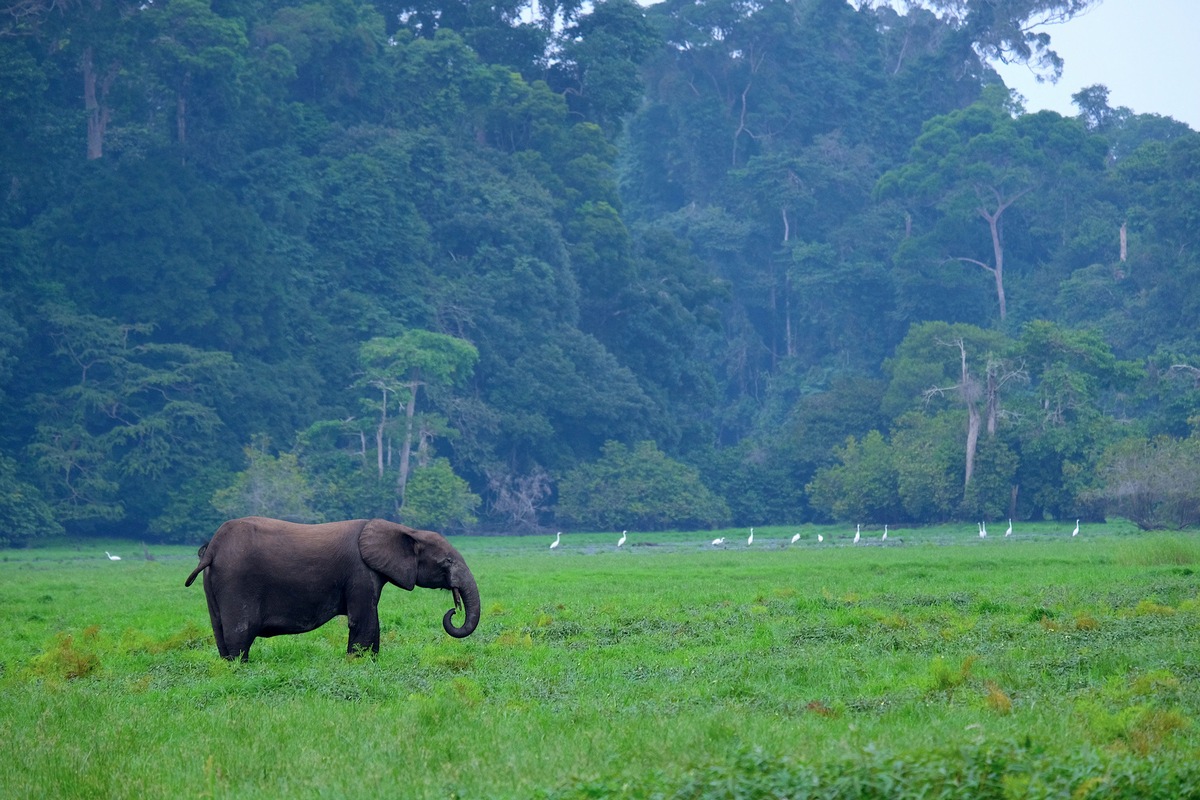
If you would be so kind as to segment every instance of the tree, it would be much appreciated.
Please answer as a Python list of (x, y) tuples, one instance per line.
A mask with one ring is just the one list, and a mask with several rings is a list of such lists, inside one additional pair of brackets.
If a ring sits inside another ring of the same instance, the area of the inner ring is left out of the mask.
[(885, 408), (896, 416), (914, 407), (919, 397), (923, 408), (936, 410), (940, 401), (950, 399), (967, 413), (964, 450), (967, 462), (963, 483), (970, 484), (972, 456), (980, 434), (986, 425), (988, 437), (995, 436), (1002, 413), (1001, 391), (1011, 384), (1027, 380), (1023, 365), (1010, 356), (1011, 344), (1003, 335), (968, 325), (931, 322), (913, 326), (885, 367), (892, 377), (885, 396)]
[(1017, 137), (1011, 117), (1001, 108), (978, 103), (965, 110), (934, 119), (927, 123), (909, 155), (909, 164), (880, 178), (879, 191), (882, 197), (894, 191), (910, 195), (931, 206), (953, 221), (967, 214), (977, 215), (988, 224), (991, 257), (954, 253), (962, 244), (956, 243), (947, 245), (945, 259), (978, 266), (992, 275), (1000, 320), (1007, 315), (1007, 300), (1005, 291), (1003, 218), (1006, 211), (1015, 203), (1038, 186), (1041, 177), (1034, 163), (1035, 153), (1028, 142)]
[(302, 522), (322, 522), (322, 516), (311, 507), (312, 491), (299, 467), (296, 454), (282, 453), (277, 456), (270, 455), (268, 439), (260, 436), (244, 450), (248, 464), (245, 470), (235, 475), (232, 484), (217, 491), (212, 495), (211, 503), (225, 519), (247, 516), (264, 516)]
[[(952, 26), (963, 32), (979, 53), (986, 59), (1009, 63), (1025, 64), (1043, 80), (1057, 81), (1062, 72), (1063, 62), (1056, 52), (1050, 49), (1051, 37), (1038, 29), (1048, 25), (1060, 24), (1085, 11), (1100, 0), (907, 0), (904, 4), (911, 15), (915, 6), (928, 6), (941, 13)], [(873, 4), (882, 5), (882, 0), (873, 0)]]
[[(915, 203), (919, 218), (909, 218), (914, 235), (931, 243), (929, 254), (945, 262), (957, 262), (982, 269), (991, 276), (999, 319), (1003, 322), (1008, 315), (1006, 221), (1013, 217), (1013, 209), (1033, 192), (1070, 193), (1069, 185), (1060, 180), (1064, 175), (1102, 170), (1105, 146), (1101, 138), (1089, 137), (1080, 122), (1049, 112), (1016, 117), (1005, 93), (995, 87), (971, 107), (929, 120), (910, 151), (906, 164), (885, 174), (877, 185), (877, 197), (901, 196)], [(977, 218), (987, 223), (987, 237), (980, 237), (967, 222)]]
[(383, 477), (385, 462), (385, 440), (390, 434), (389, 410), (393, 401), (403, 407), (403, 431), (400, 437), (396, 485), (399, 509), (404, 506), (414, 442), (423, 448), (436, 431), (434, 419), (418, 429), (417, 404), (419, 391), (438, 399), (447, 391), (468, 378), (478, 358), (478, 352), (474, 346), (461, 339), (415, 328), (397, 337), (377, 337), (363, 344), (360, 349), (360, 361), (364, 369), (360, 383), (377, 391), (375, 439), (378, 472)]
[(651, 441), (639, 442), (631, 449), (620, 443), (611, 441), (605, 444), (602, 457), (595, 462), (580, 465), (566, 474), (559, 484), (558, 518), (563, 522), (603, 529), (627, 528), (644, 530), (681, 529), (718, 526), (729, 519), (729, 511), (724, 502), (703, 485), (697, 471), (668, 457)]
[(851, 523), (856, 521), (878, 523), (894, 522), (903, 519), (904, 513), (900, 501), (896, 470), (892, 463), (891, 451), (882, 434), (873, 429), (859, 441), (850, 436), (843, 445), (834, 450), (838, 463), (819, 470), (813, 480), (806, 488), (813, 507), (838, 522)]
[[(162, 485), (168, 477), (185, 476), (199, 468), (218, 451), (223, 425), (212, 406), (234, 368), (229, 354), (181, 345), (139, 342), (152, 332), (146, 324), (126, 324), (80, 312), (66, 305), (46, 305), (40, 310), (54, 353), (76, 379), (57, 391), (40, 395), (35, 401), (39, 413), (35, 438), (29, 448), (41, 482), (63, 521), (118, 521), (132, 515), (125, 523), (135, 528), (157, 514), (157, 505), (165, 502)], [(152, 507), (133, 515), (133, 510), (150, 500)]]
[(1110, 409), (1120, 407), (1122, 394), (1130, 393), (1145, 371), (1140, 363), (1116, 359), (1110, 345), (1094, 331), (1075, 330), (1040, 320), (1023, 326), (1016, 353), (1026, 366), (1031, 380), (1030, 393), (1012, 405), (1019, 418), (1016, 443), (1020, 458), (1015, 484), (1021, 489), (1018, 501), (1022, 516), (1061, 518), (1103, 512), (1094, 500), (1098, 486), (1097, 465), (1106, 448), (1127, 434), (1128, 426), (1115, 420)]
[(587, 119), (598, 124), (613, 136), (619, 131), (622, 119), (636, 108), (643, 93), (638, 68), (658, 42), (641, 6), (631, 0), (603, 0), (593, 5), (588, 13), (580, 15), (573, 24), (565, 28), (559, 38), (559, 57), (552, 62), (550, 81), (554, 88), (564, 93), (570, 107)]
[(0, 453), (0, 547), (63, 534), (64, 530), (55, 518), (53, 509), (33, 483), (22, 478), (18, 462)]
[(896, 472), (897, 489), (903, 509), (910, 519), (926, 522), (946, 521), (958, 517), (963, 496), (963, 449), (960, 443), (964, 415), (960, 412), (945, 412), (932, 416), (910, 411), (895, 422), (891, 438), (892, 463)]
[(1185, 439), (1129, 437), (1108, 448), (1100, 463), (1101, 487), (1098, 492), (1110, 511), (1127, 518), (1143, 530), (1166, 528), (1182, 529), (1200, 524), (1200, 438), (1193, 436)]
[(446, 458), (437, 458), (413, 471), (406, 488), (404, 504), (400, 514), (401, 521), (413, 527), (428, 529), (439, 529), (470, 526), (476, 522), (475, 512), (482, 500), (470, 490), (468, 484), (454, 472)]

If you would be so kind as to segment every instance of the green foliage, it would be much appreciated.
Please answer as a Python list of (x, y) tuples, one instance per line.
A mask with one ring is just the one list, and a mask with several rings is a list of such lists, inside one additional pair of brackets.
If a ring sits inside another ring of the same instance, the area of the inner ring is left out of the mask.
[(0, 453), (0, 547), (60, 535), (65, 531), (54, 517), (53, 509), (33, 484), (21, 476), (18, 462)]
[(839, 463), (820, 470), (807, 488), (812, 506), (833, 519), (842, 522), (868, 522), (881, 524), (903, 518), (898, 487), (898, 474), (891, 461), (892, 453), (882, 434), (872, 430), (860, 442), (851, 436), (844, 445), (834, 449)]
[(268, 453), (269, 441), (259, 436), (253, 445), (244, 449), (248, 467), (234, 476), (231, 484), (214, 492), (211, 498), (212, 506), (226, 519), (253, 515), (288, 519), (300, 522), (321, 522), (321, 515), (312, 508), (313, 492), (299, 466), (297, 456), (291, 453), (280, 453), (277, 457)]
[(954, 518), (958, 513), (963, 495), (964, 423), (962, 414), (948, 412), (931, 417), (911, 413), (901, 418), (892, 438), (893, 460), (901, 504), (908, 518), (919, 520), (946, 520)]
[(1009, 511), (1030, 518), (1100, 515), (1099, 456), (1124, 434), (1186, 436), (1200, 399), (1180, 380), (1197, 352), (1200, 135), (1167, 119), (1110, 107), (1104, 86), (1081, 92), (1079, 118), (1023, 113), (987, 65), (992, 57), (1021, 62), (1050, 77), (1061, 67), (1038, 23), (1043, 14), (1074, 15), (1087, 0), (966, 0), (959, 2), (555, 3), (338, 0), (331, 4), (106, 1), (81, 5), (28, 2), (0, 22), (0, 452), (18, 461), (20, 529), (40, 528), (39, 496), (70, 533), (181, 541), (203, 537), (221, 517), (208, 500), (243, 470), (241, 446), (258, 435), (298, 444), (292, 466), (312, 488), (303, 504), (319, 517), (393, 516), (406, 504), (409, 476), (447, 459), (430, 517), (521, 530), (555, 522), (550, 479), (594, 464), (608, 441), (647, 442), (702, 471), (699, 517), (670, 498), (643, 513), (650, 525), (798, 522), (834, 513), (807, 503), (802, 487), (841, 468), (835, 447), (882, 433), (869, 463), (890, 462), (896, 489), (878, 468), (849, 513), (928, 521)]
[(78, 312), (68, 306), (47, 305), (42, 310), (55, 351), (74, 379), (56, 392), (38, 397), (39, 417), (36, 437), (29, 448), (61, 520), (117, 520), (127, 513), (124, 489), (142, 481), (155, 483), (199, 470), (223, 427), (211, 404), (234, 367), (228, 354), (177, 344), (137, 343), (152, 331), (148, 324), (125, 325), (112, 320)]
[(471, 492), (467, 483), (454, 473), (448, 460), (444, 458), (439, 458), (414, 470), (408, 482), (399, 515), (401, 521), (413, 527), (438, 530), (470, 526), (476, 522), (475, 513), (481, 501), (479, 497)]
[(685, 525), (717, 526), (728, 520), (730, 513), (724, 501), (710, 492), (703, 484), (697, 471), (668, 457), (652, 442), (639, 442), (631, 449), (618, 442), (610, 441), (604, 445), (602, 458), (593, 463), (581, 465), (565, 475), (559, 484), (558, 513), (564, 521), (587, 527), (658, 530)]
[(1200, 524), (1200, 439), (1194, 436), (1184, 440), (1177, 440), (1161, 437), (1151, 440), (1139, 437), (1130, 437), (1117, 442), (1106, 451), (1100, 463), (1101, 488), (1099, 494), (1111, 512), (1128, 518), (1143, 530), (1168, 528), (1181, 529)]

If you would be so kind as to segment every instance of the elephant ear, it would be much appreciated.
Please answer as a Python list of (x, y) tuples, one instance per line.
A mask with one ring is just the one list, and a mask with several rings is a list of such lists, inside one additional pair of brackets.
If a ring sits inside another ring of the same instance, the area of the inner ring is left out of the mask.
[(400, 524), (380, 519), (373, 519), (366, 522), (359, 535), (359, 548), (362, 559), (370, 568), (385, 576), (389, 581), (406, 590), (412, 590), (415, 584), (420, 543), (414, 535), (416, 531)]

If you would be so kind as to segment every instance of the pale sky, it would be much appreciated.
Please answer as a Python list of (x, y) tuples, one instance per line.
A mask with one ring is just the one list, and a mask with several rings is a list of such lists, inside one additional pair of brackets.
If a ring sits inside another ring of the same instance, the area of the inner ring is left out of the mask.
[(1102, 0), (1097, 6), (1064, 24), (1046, 26), (1043, 30), (1051, 35), (1051, 47), (1065, 60), (1063, 74), (1057, 84), (1037, 83), (1027, 67), (994, 65), (1008, 86), (1025, 95), (1027, 111), (1050, 109), (1071, 117), (1078, 113), (1070, 96), (1088, 85), (1103, 84), (1109, 88), (1109, 107), (1127, 106), (1137, 113), (1152, 113), (1169, 116), (1200, 131), (1200, 0)]

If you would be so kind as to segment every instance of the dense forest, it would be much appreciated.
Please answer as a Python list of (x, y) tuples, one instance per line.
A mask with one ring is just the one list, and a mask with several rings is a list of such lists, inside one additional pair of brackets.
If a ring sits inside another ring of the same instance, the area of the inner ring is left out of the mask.
[(1077, 116), (1026, 112), (989, 65), (1020, 62), (1050, 80), (1062, 70), (1044, 23), (1078, 14), (1095, 0), (667, 0), (661, 3), (432, 0), (0, 0), (0, 544), (64, 532), (186, 542), (208, 536), (222, 518), (257, 513), (306, 520), (383, 516), (439, 530), (640, 529), (817, 522), (918, 523), (950, 520), (1128, 517), (1147, 528), (1200, 522), (1200, 134), (1169, 118), (1110, 107), (1103, 85), (1076, 94)]

